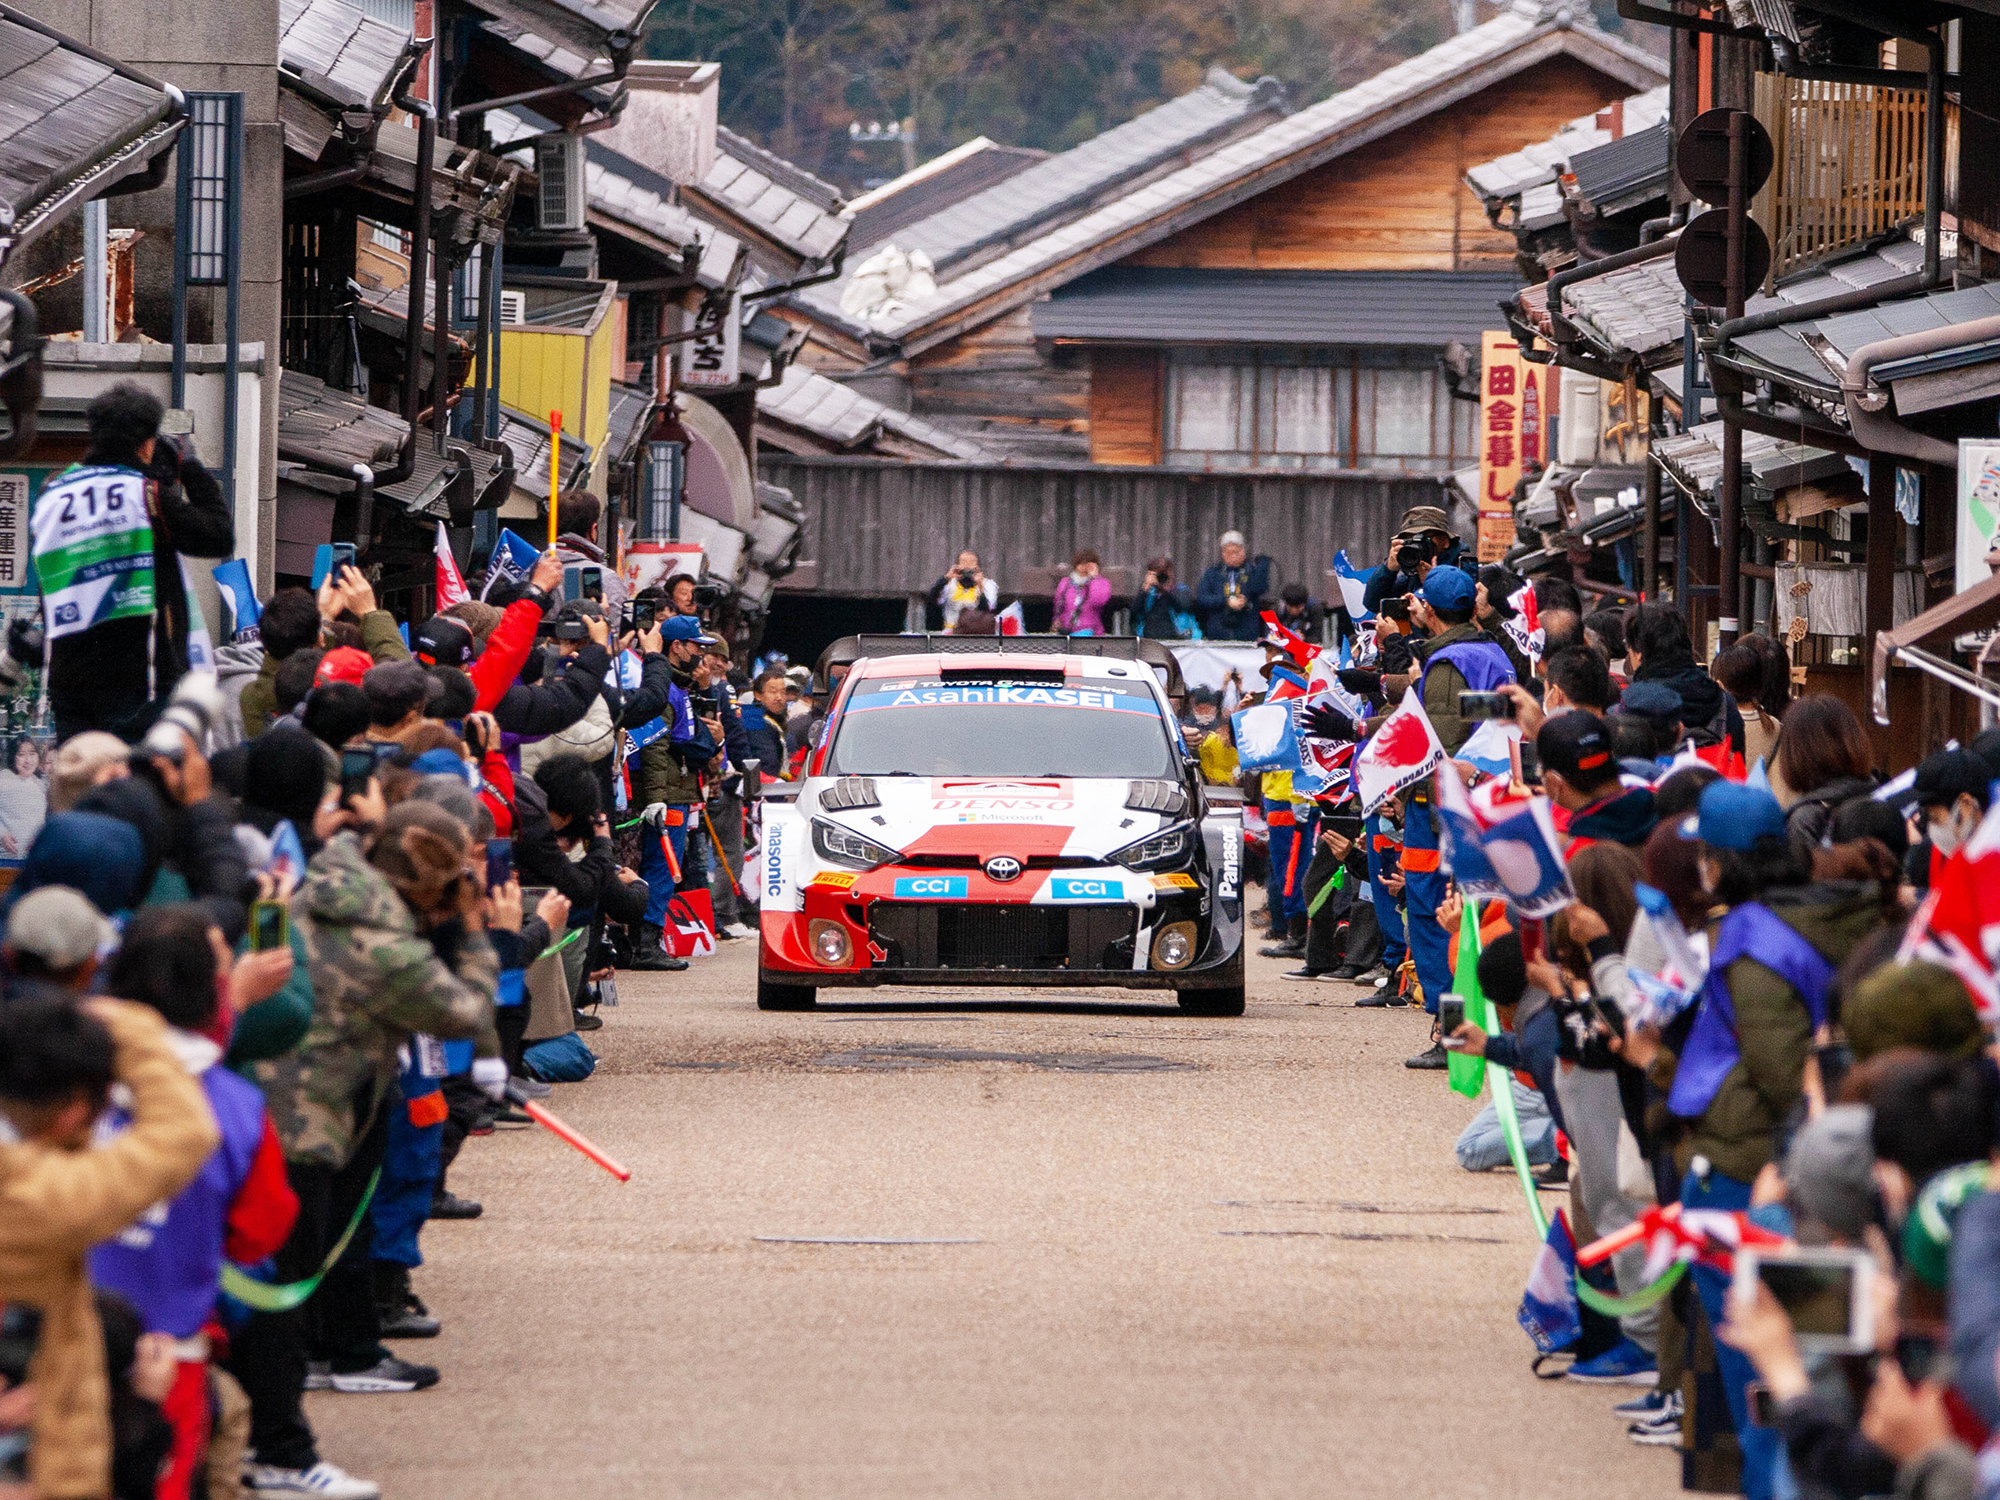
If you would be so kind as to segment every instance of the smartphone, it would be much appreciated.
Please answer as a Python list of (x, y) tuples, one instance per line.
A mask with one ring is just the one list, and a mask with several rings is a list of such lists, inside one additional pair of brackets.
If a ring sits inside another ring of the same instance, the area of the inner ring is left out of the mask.
[(315, 592), (331, 577), (337, 579), (342, 568), (354, 564), (357, 556), (356, 544), (344, 543), (322, 543), (316, 548), (311, 587)]
[(1499, 692), (1465, 691), (1458, 696), (1458, 713), (1461, 718), (1472, 720), (1513, 720), (1516, 716), (1516, 704), (1509, 695)]
[(1439, 1031), (1442, 1046), (1450, 1050), (1458, 1050), (1464, 1046), (1462, 1042), (1454, 1039), (1453, 1033), (1465, 1023), (1465, 1000), (1459, 996), (1447, 994), (1440, 999), (1438, 1014)]
[(577, 564), (565, 566), (563, 590), (565, 599), (571, 601), (591, 599), (601, 602), (603, 598), (602, 569), (594, 566)]
[(286, 947), (289, 943), (288, 920), (288, 908), (283, 903), (259, 900), (251, 904), (249, 912), (248, 938), (250, 950), (259, 952)]
[(486, 887), (489, 892), (504, 886), (513, 875), (513, 847), (510, 839), (495, 838), (487, 841), (485, 846), (486, 864)]
[(1398, 621), (1406, 621), (1410, 618), (1408, 597), (1398, 596), (1383, 600), (1379, 612), (1387, 618)]
[(1833, 1354), (1862, 1354), (1871, 1351), (1874, 1343), (1872, 1285), (1876, 1264), (1865, 1249), (1824, 1247), (1747, 1248), (1736, 1251), (1732, 1298), (1745, 1302), (1753, 1300), (1758, 1282), (1769, 1288), (1790, 1317), (1800, 1351)]
[(628, 628), (633, 632), (642, 634), (652, 629), (657, 618), (657, 605), (652, 601), (634, 601), (629, 605), (630, 619)]
[(1345, 814), (1330, 814), (1323, 819), (1324, 826), (1334, 833), (1351, 840), (1359, 840), (1363, 832), (1363, 820), (1359, 815)]
[(1524, 784), (1532, 786), (1539, 786), (1542, 780), (1542, 776), (1537, 749), (1532, 743), (1524, 739), (1519, 746), (1520, 757), (1521, 779)]
[(1773, 1428), (1777, 1426), (1776, 1410), (1777, 1404), (1768, 1386), (1761, 1381), (1753, 1381), (1746, 1388), (1746, 1403), (1751, 1422), (1762, 1428)]
[(373, 751), (348, 749), (341, 752), (341, 792), (344, 801), (365, 794), (376, 769), (376, 759)]

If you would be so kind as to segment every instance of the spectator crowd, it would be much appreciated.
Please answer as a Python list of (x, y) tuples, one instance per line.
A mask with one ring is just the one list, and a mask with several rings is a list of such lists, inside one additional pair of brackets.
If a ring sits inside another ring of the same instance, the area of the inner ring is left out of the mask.
[[(259, 1493), (367, 1500), (380, 1489), (319, 1449), (302, 1397), (315, 1389), (364, 1396), (426, 1389), (443, 1377), (415, 1354), (441, 1328), (418, 1291), (425, 1224), (482, 1215), (448, 1180), (468, 1141), (533, 1125), (526, 1107), (595, 1066), (586, 1037), (616, 998), (617, 969), (679, 970), (700, 946), (747, 935), (755, 909), (739, 891), (748, 783), (787, 773), (805, 745), (803, 684), (777, 668), (746, 681), (681, 576), (624, 600), (597, 543), (602, 504), (584, 491), (561, 497), (558, 545), (439, 614), (398, 621), (354, 565), (264, 600), (256, 628), (211, 657), (179, 557), (226, 554), (234, 535), (214, 479), (159, 433), (160, 402), (121, 385), (91, 403), (86, 461), (54, 479), (36, 507), (35, 558), (45, 610), (9, 633), (9, 666), (40, 668), (56, 744), (13, 757), (17, 867), (0, 918), (0, 1495), (167, 1500)], [(565, 567), (595, 572), (601, 587), (565, 599)], [(109, 541), (69, 521), (114, 516)]]

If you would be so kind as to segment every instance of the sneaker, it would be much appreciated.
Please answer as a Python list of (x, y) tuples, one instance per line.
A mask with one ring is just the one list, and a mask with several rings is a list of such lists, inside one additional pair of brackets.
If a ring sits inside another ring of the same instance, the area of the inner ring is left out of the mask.
[(1623, 1339), (1617, 1345), (1592, 1359), (1572, 1365), (1567, 1373), (1567, 1380), (1580, 1383), (1657, 1387), (1658, 1377), (1657, 1360), (1629, 1339)]
[(413, 1297), (403, 1307), (390, 1309), (386, 1308), (378, 1309), (379, 1336), (384, 1339), (420, 1339), (436, 1337), (441, 1331), (441, 1321), (429, 1315), (421, 1301)]
[(475, 1201), (463, 1199), (447, 1191), (440, 1191), (433, 1194), (429, 1217), (435, 1219), (469, 1220), (479, 1218), (483, 1212), (483, 1205)]
[(1360, 1008), (1403, 1008), (1409, 1003), (1407, 999), (1395, 990), (1378, 989), (1364, 994), (1353, 1003)]
[(1404, 1064), (1406, 1068), (1420, 1070), (1444, 1070), (1448, 1068), (1448, 1054), (1439, 1042), (1434, 1040), (1428, 1049), (1406, 1060)]
[(1259, 949), (1259, 955), (1268, 958), (1302, 958), (1304, 953), (1304, 940), (1296, 942), (1287, 939)]
[(603, 1028), (604, 1023), (601, 1017), (595, 1014), (588, 1014), (576, 1011), (573, 1015), (573, 1025), (575, 1030), (579, 1032), (592, 1031)]
[(331, 1389), (345, 1393), (398, 1393), (426, 1389), (437, 1384), (440, 1378), (437, 1369), (404, 1361), (392, 1355), (385, 1355), (382, 1359), (362, 1370), (347, 1372), (334, 1371), (331, 1375)]
[(525, 1098), (537, 1100), (548, 1097), (553, 1093), (552, 1085), (544, 1081), (517, 1076), (512, 1076), (509, 1081), (512, 1088)]
[(250, 1489), (259, 1493), (314, 1496), (324, 1500), (379, 1500), (381, 1489), (376, 1483), (350, 1475), (337, 1466), (322, 1460), (306, 1471), (253, 1463), (245, 1464), (242, 1482)]
[(1678, 1403), (1680, 1393), (1665, 1391), (1655, 1387), (1642, 1395), (1618, 1404), (1612, 1410), (1612, 1415), (1632, 1421), (1647, 1421), (1658, 1417), (1670, 1401)]
[(332, 1389), (330, 1362), (317, 1360), (308, 1360), (303, 1387), (307, 1391)]
[(1649, 1417), (1631, 1423), (1627, 1430), (1629, 1440), (1637, 1444), (1649, 1446), (1678, 1446), (1681, 1438), (1682, 1397), (1679, 1391), (1667, 1392), (1658, 1411)]
[(533, 1120), (529, 1115), (512, 1108), (501, 1108), (493, 1111), (491, 1117), (495, 1124), (516, 1127), (525, 1127), (533, 1124)]
[(724, 923), (718, 930), (718, 936), (724, 936), (734, 938), (745, 938), (758, 936), (758, 929), (739, 921)]
[(1333, 980), (1344, 982), (1353, 982), (1358, 979), (1362, 971), (1356, 966), (1343, 964), (1331, 971), (1328, 977)]
[(1569, 1169), (1566, 1159), (1559, 1157), (1554, 1161), (1545, 1165), (1532, 1172), (1538, 1189), (1543, 1190), (1567, 1190), (1569, 1183)]
[(1381, 987), (1386, 985), (1389, 977), (1388, 971), (1379, 964), (1355, 974), (1353, 983), (1371, 987)]
[(1295, 970), (1286, 971), (1281, 977), (1286, 980), (1297, 981), (1314, 981), (1331, 977), (1330, 971), (1325, 971), (1302, 967)]

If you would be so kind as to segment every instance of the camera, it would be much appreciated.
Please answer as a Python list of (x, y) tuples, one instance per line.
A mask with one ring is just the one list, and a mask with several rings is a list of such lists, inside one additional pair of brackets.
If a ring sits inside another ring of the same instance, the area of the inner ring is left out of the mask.
[(1423, 563), (1434, 561), (1437, 555), (1433, 541), (1428, 534), (1421, 532), (1399, 532), (1396, 537), (1396, 564), (1399, 571), (1407, 574), (1416, 572)]
[(11, 691), (20, 685), (28, 671), (39, 668), (43, 663), (45, 644), (45, 631), (38, 617), (18, 617), (13, 620), (8, 628), (4, 655), (0, 655), (0, 690)]
[(957, 582), (961, 588), (972, 588), (976, 582), (976, 573), (972, 570), (966, 570), (960, 569), (957, 574)]
[(705, 579), (697, 582), (694, 591), (694, 599), (697, 606), (707, 609), (711, 609), (723, 603), (729, 596), (731, 590), (728, 584), (718, 579)]
[(560, 642), (577, 642), (589, 638), (586, 613), (573, 601), (563, 605), (552, 615), (545, 618), (538, 627), (538, 633)]
[(222, 694), (213, 673), (194, 671), (184, 676), (176, 687), (167, 705), (141, 742), (142, 751), (147, 755), (166, 759), (177, 766), (182, 762), (185, 748), (175, 730), (184, 731), (197, 747), (205, 750), (213, 726), (223, 706)]

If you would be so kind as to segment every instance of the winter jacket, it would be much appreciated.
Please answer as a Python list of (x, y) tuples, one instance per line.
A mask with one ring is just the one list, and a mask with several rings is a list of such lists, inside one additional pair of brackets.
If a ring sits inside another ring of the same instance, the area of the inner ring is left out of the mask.
[(617, 720), (618, 726), (628, 730), (636, 730), (664, 713), (669, 706), (672, 672), (666, 656), (661, 653), (648, 653), (640, 658), (641, 679), (638, 687), (625, 694), (621, 711)]
[(1456, 644), (1485, 641), (1484, 636), (1469, 622), (1455, 624), (1415, 646), (1415, 657), (1422, 666), (1421, 692), (1423, 708), (1447, 755), (1455, 755), (1474, 731), (1474, 723), (1458, 715), (1459, 695), (1470, 688), (1463, 672), (1449, 660), (1439, 661), (1434, 669), (1429, 667), (1430, 659), (1445, 648)]
[(388, 609), (376, 609), (360, 617), (360, 630), (363, 646), (376, 664), (411, 659), (411, 654), (393, 614)]
[(638, 801), (642, 807), (653, 803), (686, 804), (704, 801), (701, 773), (720, 748), (696, 718), (689, 691), (676, 685), (673, 690), (671, 709), (673, 724), (670, 733), (645, 746), (640, 755), (640, 783)]
[(246, 740), (256, 738), (268, 731), (277, 714), (275, 699), (275, 679), (281, 661), (266, 651), (263, 656), (256, 676), (244, 685), (239, 700), (243, 736)]
[(483, 651), (465, 668), (475, 687), (475, 711), (492, 712), (516, 682), (535, 645), (536, 633), (545, 613), (545, 596), (533, 591), (509, 604), (487, 638)]
[(1743, 722), (1733, 700), (1728, 697), (1717, 682), (1690, 658), (1657, 660), (1648, 657), (1632, 675), (1631, 682), (1658, 682), (1674, 690), (1682, 699), (1681, 724), (1700, 743), (1713, 743), (1726, 739), (1739, 754), (1744, 748)]
[[(1421, 585), (1421, 576), (1415, 573), (1405, 574), (1386, 563), (1371, 570), (1364, 585), (1364, 607), (1368, 612), (1379, 614), (1384, 599), (1400, 597), (1415, 593)], [(1434, 561), (1435, 565), (1457, 567), (1476, 576), (1478, 564), (1468, 557), (1464, 541), (1454, 538), (1450, 548)]]
[(749, 758), (757, 759), (764, 776), (775, 778), (783, 775), (785, 768), (784, 723), (771, 718), (761, 704), (754, 703), (742, 711), (743, 730), (749, 745)]
[(41, 1335), (28, 1372), (37, 1393), (29, 1474), (34, 1492), (48, 1500), (100, 1500), (111, 1493), (110, 1391), (104, 1363), (104, 1344), (84, 1263), (90, 1246), (117, 1233), (151, 1205), (180, 1191), (198, 1172), (221, 1139), (202, 1089), (175, 1053), (159, 1013), (132, 1002), (100, 1001), (116, 1050), (116, 1075), (130, 1092), (131, 1126), (107, 1144), (73, 1152), (8, 1137), (0, 1147), (0, 1302), (19, 1302), (42, 1309)]
[(603, 680), (611, 662), (607, 650), (594, 642), (586, 642), (574, 655), (566, 659), (553, 679), (530, 685), (517, 682), (507, 689), (491, 710), (501, 729), (527, 739), (552, 734), (580, 721), (603, 690)]
[[(49, 642), (45, 683), (59, 741), (86, 730), (101, 729), (135, 740), (148, 726), (188, 668), (190, 605), (182, 580), (180, 557), (219, 558), (230, 556), (235, 544), (234, 525), (219, 485), (197, 459), (187, 459), (173, 475), (165, 469), (162, 456), (172, 452), (163, 442), (156, 452), (155, 467), (145, 471), (145, 485), (152, 523), (155, 608), (151, 617), (110, 620)], [(92, 450), (85, 463), (137, 467), (133, 457)]]
[[(264, 682), (268, 691), (275, 676), (275, 665), (265, 674), (267, 655), (258, 642), (221, 644), (215, 651), (216, 674), (225, 705), (211, 731), (210, 753), (214, 754), (233, 747), (255, 736), (245, 730), (242, 709), (242, 694), (255, 683)], [(274, 700), (269, 700), (261, 728), (255, 733), (262, 733), (275, 713)]]
[(1797, 797), (1786, 809), (1786, 836), (1794, 853), (1809, 865), (1813, 854), (1831, 824), (1834, 813), (1843, 802), (1872, 794), (1876, 786), (1871, 778), (1842, 777)]
[(580, 859), (573, 862), (562, 849), (548, 814), (546, 799), (540, 785), (524, 775), (514, 782), (515, 844), (515, 867), (523, 887), (546, 886), (568, 898), (577, 914), (595, 905), (607, 878), (614, 878), (615, 858), (609, 838), (593, 838)]
[[(1692, 1129), (1691, 1148), (1728, 1176), (1749, 1183), (1773, 1157), (1774, 1135), (1801, 1096), (1804, 1063), (1812, 1051), (1812, 1020), (1802, 997), (1769, 967), (1744, 957), (1730, 965), (1726, 976), (1736, 1021), (1736, 1039), (1741, 1055)], [(1761, 902), (1802, 937), (1830, 964), (1838, 967), (1858, 943), (1881, 924), (1880, 890), (1874, 882), (1826, 882), (1766, 891)]]
[(253, 1073), (291, 1161), (337, 1168), (345, 1164), (398, 1072), (397, 1051), (418, 1031), (443, 1039), (473, 1038), (477, 1057), (500, 1056), (492, 1011), (499, 963), (484, 933), (457, 929), (455, 923), (425, 933), (402, 896), (367, 860), (357, 837), (343, 831), (328, 842), (309, 865), (305, 881), (292, 904), (293, 920), (305, 939), (315, 998), (314, 1020), (296, 1052), (255, 1064)]
[(1103, 614), (1111, 599), (1110, 581), (1099, 574), (1078, 585), (1073, 575), (1065, 575), (1055, 586), (1052, 630), (1059, 634), (1102, 634), (1105, 629)]
[[(1264, 628), (1259, 613), (1270, 590), (1271, 558), (1259, 555), (1241, 567), (1229, 568), (1219, 561), (1208, 566), (1200, 577), (1195, 594), (1195, 604), (1206, 639), (1254, 641), (1261, 637)], [(1245, 608), (1233, 610), (1226, 605), (1232, 582), (1246, 600)]]
[(1143, 590), (1135, 599), (1133, 607), (1134, 635), (1155, 640), (1175, 640), (1184, 638), (1185, 634), (1175, 615), (1192, 615), (1194, 607), (1193, 597), (1185, 587), (1171, 586), (1163, 587), (1156, 586)]
[(1637, 849), (1644, 845), (1658, 821), (1654, 809), (1654, 794), (1650, 787), (1622, 788), (1616, 793), (1575, 813), (1569, 818), (1567, 831), (1572, 841), (1567, 853), (1572, 854), (1594, 842), (1615, 843)]

